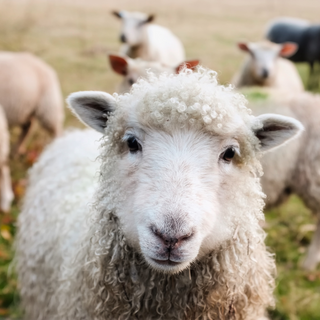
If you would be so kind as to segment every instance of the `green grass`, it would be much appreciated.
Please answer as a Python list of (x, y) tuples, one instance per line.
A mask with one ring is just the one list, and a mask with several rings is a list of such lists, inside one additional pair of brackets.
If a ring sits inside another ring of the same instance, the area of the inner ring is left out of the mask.
[(277, 308), (272, 314), (274, 315), (273, 319), (302, 319), (300, 320), (320, 319), (320, 270), (309, 272), (303, 271), (300, 267), (306, 251), (311, 239), (312, 234), (311, 230), (315, 223), (315, 219), (302, 203), (297, 197), (291, 197), (287, 203), (275, 209), (266, 212), (266, 216), (267, 226), (266, 230), (268, 234), (266, 243), (276, 255), (277, 268), (278, 272), (276, 294), (277, 300)]
[[(221, 81), (227, 84), (241, 64), (244, 54), (237, 50), (235, 43), (241, 40), (260, 40), (266, 21), (277, 15), (284, 15), (282, 2), (270, 2), (263, 0), (230, 0), (226, 1), (188, 0), (164, 0), (155, 2), (144, 0), (134, 2), (127, 0), (93, 0), (89, 1), (75, 0), (54, 0), (50, 1), (30, 0), (0, 0), (0, 9), (2, 13), (0, 24), (0, 48), (4, 50), (33, 52), (49, 63), (56, 69), (60, 79), (64, 98), (71, 92), (82, 90), (103, 90), (112, 93), (121, 80), (120, 76), (114, 75), (107, 63), (106, 54), (118, 51), (119, 22), (108, 13), (113, 9), (138, 10), (157, 13), (157, 22), (171, 28), (182, 40), (186, 48), (188, 59), (199, 58), (204, 65), (217, 70)], [(300, 265), (312, 235), (312, 228), (316, 221), (297, 197), (291, 197), (287, 203), (266, 213), (268, 236), (266, 240), (270, 250), (276, 254), (278, 274), (275, 293), (277, 301), (276, 309), (270, 312), (272, 319), (283, 320), (313, 320), (320, 319), (320, 268), (313, 272), (302, 271)], [(37, 126), (28, 144), (27, 154), (17, 159), (11, 159), (10, 164), (15, 195), (16, 199), (9, 214), (0, 214), (0, 319), (21, 319), (16, 278), (12, 269), (13, 245), (16, 229), (15, 225), (26, 183), (26, 172), (50, 138)], [(285, 15), (298, 16), (317, 21), (320, 4), (314, 0), (293, 1), (286, 8)], [(77, 120), (67, 111), (65, 126), (81, 126)], [(306, 65), (299, 64), (298, 69), (305, 83), (309, 71)], [(251, 94), (250, 100), (264, 100), (267, 96), (258, 92)], [(14, 130), (12, 137), (13, 143), (18, 130)]]

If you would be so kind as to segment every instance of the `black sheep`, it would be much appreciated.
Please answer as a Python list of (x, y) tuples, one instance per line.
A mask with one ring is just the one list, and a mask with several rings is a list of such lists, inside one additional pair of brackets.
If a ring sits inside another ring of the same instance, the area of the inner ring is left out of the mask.
[(297, 43), (299, 47), (296, 53), (288, 58), (292, 61), (297, 62), (307, 62), (310, 66), (310, 73), (308, 81), (308, 88), (319, 86), (319, 82), (320, 70), (316, 70), (316, 63), (320, 61), (320, 24), (316, 25), (313, 25), (303, 20), (293, 19), (287, 19), (286, 18), (274, 20), (269, 26), (266, 34), (266, 38), (271, 41), (277, 43), (292, 42)]

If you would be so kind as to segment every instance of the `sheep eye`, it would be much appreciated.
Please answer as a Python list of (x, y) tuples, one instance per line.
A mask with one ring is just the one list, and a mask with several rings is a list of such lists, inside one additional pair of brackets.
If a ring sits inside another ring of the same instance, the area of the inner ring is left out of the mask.
[(140, 144), (138, 142), (135, 137), (129, 137), (127, 141), (127, 144), (130, 151), (130, 153), (135, 153), (142, 150), (142, 148)]
[(231, 161), (235, 155), (235, 148), (233, 147), (229, 147), (222, 155), (222, 159), (227, 162), (231, 162)]

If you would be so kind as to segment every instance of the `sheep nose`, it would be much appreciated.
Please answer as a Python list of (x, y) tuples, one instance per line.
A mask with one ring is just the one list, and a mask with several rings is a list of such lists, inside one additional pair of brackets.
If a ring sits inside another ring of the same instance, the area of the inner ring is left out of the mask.
[(121, 33), (120, 40), (122, 43), (126, 43), (126, 38), (124, 34), (122, 34)]
[(267, 69), (263, 69), (262, 72), (262, 78), (264, 79), (268, 78), (269, 74), (269, 73)]
[(193, 232), (192, 231), (183, 235), (184, 236), (176, 237), (169, 236), (165, 234), (157, 229), (153, 227), (152, 230), (152, 231), (162, 242), (165, 247), (169, 249), (174, 249), (179, 247), (185, 241), (191, 238), (193, 234)]

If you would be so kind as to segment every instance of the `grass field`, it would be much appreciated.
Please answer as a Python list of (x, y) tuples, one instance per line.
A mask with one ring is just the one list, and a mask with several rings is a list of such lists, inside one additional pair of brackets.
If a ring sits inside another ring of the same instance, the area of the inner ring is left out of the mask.
[[(44, 59), (56, 69), (60, 78), (64, 97), (73, 91), (86, 90), (101, 90), (113, 92), (121, 78), (113, 73), (107, 63), (106, 53), (116, 53), (119, 49), (118, 35), (120, 23), (109, 12), (114, 9), (138, 10), (157, 14), (157, 23), (167, 26), (179, 36), (186, 48), (188, 59), (197, 58), (201, 59), (202, 64), (218, 71), (221, 82), (227, 83), (239, 66), (244, 55), (236, 49), (235, 43), (240, 40), (259, 40), (262, 36), (267, 21), (276, 16), (294, 16), (317, 21), (320, 10), (320, 0), (297, 1), (293, 0), (227, 0), (223, 1), (211, 0), (159, 0), (155, 1), (105, 0), (69, 0), (0, 0), (1, 19), (0, 24), (0, 50), (23, 51), (32, 52)], [(267, 243), (276, 254), (278, 273), (276, 293), (277, 305), (270, 313), (272, 319), (313, 320), (320, 319), (320, 269), (313, 272), (304, 272), (299, 267), (311, 238), (315, 220), (297, 197), (292, 197), (286, 204), (267, 213)], [(15, 223), (25, 188), (27, 171), (48, 141), (46, 134), (39, 128), (35, 128), (25, 156), (10, 161), (16, 199), (9, 214), (0, 214), (0, 319), (21, 319), (16, 281), (12, 265), (13, 251), (12, 247), (15, 233)], [(67, 111), (66, 126), (81, 126), (75, 118)], [(307, 74), (307, 67), (299, 64), (298, 69), (305, 82)], [(14, 141), (16, 129), (12, 135)]]

